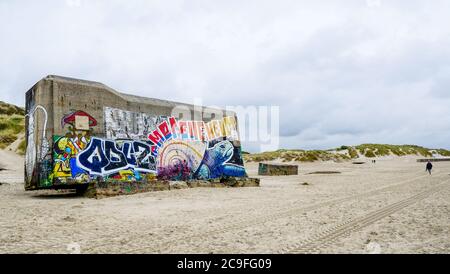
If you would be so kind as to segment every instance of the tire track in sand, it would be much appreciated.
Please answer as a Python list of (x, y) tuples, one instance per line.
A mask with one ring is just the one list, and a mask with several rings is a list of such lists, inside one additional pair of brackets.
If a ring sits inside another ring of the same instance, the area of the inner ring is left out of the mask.
[[(414, 178), (411, 178), (392, 185), (382, 187), (366, 192), (335, 199), (323, 202), (316, 203), (308, 206), (297, 208), (280, 210), (261, 216), (257, 216), (253, 218), (230, 223), (227, 225), (193, 234), (187, 235), (181, 235), (178, 237), (173, 237), (156, 245), (149, 245), (133, 249), (128, 249), (126, 253), (144, 252), (153, 247), (153, 248), (158, 247), (159, 248), (185, 241), (187, 237), (189, 240), (198, 239), (204, 240), (218, 234), (225, 233), (230, 231), (242, 229), (250, 226), (254, 226), (266, 223), (267, 222), (290, 217), (314, 210), (324, 207), (333, 205), (355, 199), (373, 196), (383, 192), (392, 190), (406, 185), (412, 182), (417, 181), (430, 175), (425, 175)], [(88, 249), (99, 247), (101, 246), (93, 246)], [(444, 173), (439, 175), (445, 175)]]
[(287, 247), (281, 250), (281, 253), (317, 253), (324, 248), (335, 242), (338, 238), (349, 235), (354, 232), (370, 225), (407, 207), (417, 202), (426, 198), (442, 189), (442, 187), (449, 186), (448, 180), (440, 184), (422, 192), (379, 209), (362, 216), (348, 220), (316, 234), (304, 241)]

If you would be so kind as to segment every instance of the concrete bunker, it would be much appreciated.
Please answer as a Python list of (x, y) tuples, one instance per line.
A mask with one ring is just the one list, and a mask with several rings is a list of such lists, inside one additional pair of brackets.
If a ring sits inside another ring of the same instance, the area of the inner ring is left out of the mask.
[(258, 174), (258, 175), (273, 176), (294, 175), (298, 175), (298, 165), (277, 164), (259, 163)]
[(156, 179), (166, 181), (217, 180), (224, 178), (247, 178), (241, 153), (237, 118), (235, 113), (219, 109), (209, 109), (199, 106), (125, 94), (116, 91), (101, 83), (56, 76), (47, 76), (35, 84), (26, 94), (26, 136), (27, 144), (25, 160), (25, 190), (48, 189), (79, 188), (94, 182), (102, 184), (110, 182), (148, 182)]

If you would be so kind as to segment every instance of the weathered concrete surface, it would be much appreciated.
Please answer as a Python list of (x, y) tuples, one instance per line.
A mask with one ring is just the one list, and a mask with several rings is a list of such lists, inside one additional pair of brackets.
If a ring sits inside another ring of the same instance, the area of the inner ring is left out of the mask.
[(298, 165), (294, 165), (276, 164), (259, 163), (258, 175), (271, 176), (293, 175), (298, 175)]
[(102, 198), (115, 196), (122, 195), (127, 195), (155, 191), (161, 191), (170, 190), (170, 181), (157, 181), (147, 182), (132, 182), (112, 181), (100, 183), (99, 182), (90, 184), (87, 190), (84, 194), (85, 197), (94, 198)]
[(208, 188), (245, 187), (260, 187), (260, 179), (256, 178), (235, 178), (223, 178), (219, 180), (201, 180), (179, 181), (174, 181), (154, 180), (143, 182), (129, 182), (115, 181), (91, 183), (84, 194), (85, 197), (92, 198), (103, 198), (121, 195), (128, 195), (132, 194), (156, 191), (175, 190), (191, 188), (200, 188), (204, 187)]
[(188, 184), (186, 183), (188, 182), (180, 181), (170, 181), (169, 184), (169, 188), (170, 190), (181, 189), (185, 189), (189, 188)]
[(258, 178), (236, 178), (232, 177), (221, 181), (222, 184), (223, 182), (226, 186), (231, 187), (259, 187), (260, 183), (260, 179)]

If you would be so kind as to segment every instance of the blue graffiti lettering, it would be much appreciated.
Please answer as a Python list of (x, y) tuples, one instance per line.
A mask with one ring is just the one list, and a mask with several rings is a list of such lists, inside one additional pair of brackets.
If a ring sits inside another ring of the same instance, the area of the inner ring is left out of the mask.
[(109, 160), (109, 164), (105, 167), (104, 168), (104, 172), (109, 173), (117, 172), (126, 168), (128, 165), (126, 158), (122, 151), (121, 151), (116, 147), (116, 143), (113, 141), (106, 140), (105, 142), (104, 140), (105, 148), (105, 154)]
[(77, 165), (85, 169), (90, 170), (91, 173), (95, 175), (102, 175), (104, 167), (108, 165), (109, 162), (105, 154), (102, 146), (103, 144), (102, 140), (97, 138), (93, 138), (90, 142), (88, 147), (78, 155), (77, 160)]
[(127, 163), (131, 164), (132, 165), (136, 165), (136, 161), (135, 152), (133, 146), (130, 142), (125, 142), (123, 145), (122, 150), (126, 158)]
[(145, 143), (138, 141), (126, 141), (120, 144), (115, 141), (105, 140), (99, 138), (93, 137), (90, 142), (87, 148), (77, 155), (77, 165), (91, 173), (93, 175), (103, 175), (103, 176), (127, 169), (133, 169), (136, 171), (151, 173), (156, 173), (156, 163), (155, 159), (151, 154), (151, 146)]
[(155, 157), (152, 155), (151, 150), (151, 146), (143, 142), (135, 141), (134, 140), (133, 145), (133, 146), (135, 154), (136, 164), (136, 170), (140, 171), (151, 170), (155, 170), (156, 172), (156, 164)]

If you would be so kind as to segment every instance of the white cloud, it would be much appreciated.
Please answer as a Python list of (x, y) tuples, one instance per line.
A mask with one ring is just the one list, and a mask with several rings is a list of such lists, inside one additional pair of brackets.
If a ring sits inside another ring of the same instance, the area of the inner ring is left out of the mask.
[(82, 1), (80, 0), (66, 0), (66, 5), (70, 7), (80, 7), (82, 3)]
[(16, 97), (45, 75), (54, 74), (99, 81), (121, 91), (152, 97), (188, 102), (200, 96), (207, 105), (275, 104), (280, 106), (282, 129), (281, 145), (287, 147), (319, 148), (366, 142), (414, 143), (430, 146), (449, 147), (450, 99), (448, 88), (450, 81), (450, 34), (448, 13), (450, 5), (447, 1), (367, 1), (363, 0), (341, 1), (241, 1), (161, 1), (92, 1), (69, 0), (65, 1), (0, 1), (0, 99), (22, 105), (25, 98)]
[(380, 7), (382, 3), (381, 0), (366, 0), (366, 3), (369, 8), (373, 8)]

